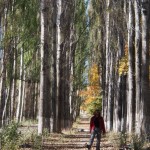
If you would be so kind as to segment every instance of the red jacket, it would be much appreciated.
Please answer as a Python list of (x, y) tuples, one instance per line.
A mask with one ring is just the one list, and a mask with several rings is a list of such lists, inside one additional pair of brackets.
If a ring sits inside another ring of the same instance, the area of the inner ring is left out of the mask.
[[(99, 127), (103, 133), (104, 135), (106, 132), (104, 122), (103, 117), (99, 116), (98, 119), (99, 117), (99, 123), (100, 127)], [(93, 116), (90, 121), (90, 133), (95, 127), (94, 122), (95, 116)]]

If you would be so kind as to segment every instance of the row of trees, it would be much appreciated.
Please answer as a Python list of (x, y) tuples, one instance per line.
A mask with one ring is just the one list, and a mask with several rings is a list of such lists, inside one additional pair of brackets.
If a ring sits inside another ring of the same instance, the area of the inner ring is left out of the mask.
[(83, 76), (86, 56), (87, 51), (86, 46), (87, 41), (86, 41), (88, 33), (86, 29), (86, 5), (84, 1), (78, 0), (40, 0), (42, 1), (34, 0), (30, 1), (22, 0), (5, 0), (7, 1), (0, 0), (0, 77), (0, 125), (2, 126), (15, 119), (18, 122), (28, 119), (38, 119), (38, 133), (41, 134), (45, 128), (50, 132), (61, 132), (61, 130), (71, 127), (73, 121), (75, 120), (79, 113), (81, 100), (76, 91), (82, 88), (84, 80)]
[(147, 0), (129, 0), (131, 1), (123, 0), (91, 0), (89, 8), (90, 25), (89, 30), (90, 30), (91, 60), (92, 63), (93, 61), (99, 65), (100, 75), (101, 76), (100, 80), (102, 88), (103, 98), (102, 112), (107, 126), (107, 130), (122, 131), (141, 133), (145, 133), (146, 134), (150, 132), (150, 117), (149, 85), (149, 44), (150, 40), (148, 36), (150, 32), (149, 27), (149, 23), (150, 16), (149, 12), (150, 8), (150, 2)]

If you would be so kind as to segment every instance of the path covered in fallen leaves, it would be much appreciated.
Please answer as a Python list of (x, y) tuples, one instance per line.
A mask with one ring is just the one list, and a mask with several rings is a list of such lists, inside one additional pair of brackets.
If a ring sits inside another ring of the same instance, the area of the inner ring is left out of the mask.
[[(54, 134), (49, 137), (43, 139), (42, 146), (44, 150), (87, 150), (86, 146), (85, 148), (86, 143), (88, 143), (90, 137), (89, 128), (89, 117), (86, 116), (88, 115), (82, 115), (79, 120), (72, 129), (72, 130), (63, 134)], [(110, 143), (106, 138), (107, 137), (102, 137), (101, 144), (101, 150), (114, 150), (114, 149)], [(96, 149), (95, 145), (95, 141), (91, 150), (95, 150)]]

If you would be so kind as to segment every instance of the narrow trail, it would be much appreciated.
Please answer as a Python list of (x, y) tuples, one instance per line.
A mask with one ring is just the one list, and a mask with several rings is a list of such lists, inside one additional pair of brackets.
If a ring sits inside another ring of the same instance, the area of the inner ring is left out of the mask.
[[(44, 138), (42, 144), (43, 142), (43, 150), (87, 150), (87, 148), (85, 146), (88, 142), (90, 138), (89, 127), (89, 117), (88, 117), (85, 115), (84, 115), (80, 117), (80, 120), (75, 126), (70, 133), (66, 133), (61, 135), (54, 135), (49, 138)], [(114, 150), (114, 149), (108, 140), (104, 137), (102, 137), (101, 142), (101, 150)], [(92, 146), (91, 150), (95, 150), (96, 149), (95, 145), (95, 141), (94, 140), (93, 147)]]

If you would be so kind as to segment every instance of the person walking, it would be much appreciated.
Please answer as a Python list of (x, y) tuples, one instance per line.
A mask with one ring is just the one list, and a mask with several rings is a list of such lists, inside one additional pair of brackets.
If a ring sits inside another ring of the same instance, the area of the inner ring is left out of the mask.
[(96, 150), (100, 150), (100, 145), (101, 135), (103, 132), (103, 136), (106, 132), (103, 118), (101, 115), (99, 110), (97, 110), (94, 112), (94, 116), (91, 117), (90, 122), (90, 131), (91, 135), (89, 143), (86, 147), (89, 149), (87, 150), (90, 150), (92, 146), (95, 136), (97, 137), (96, 148)]

